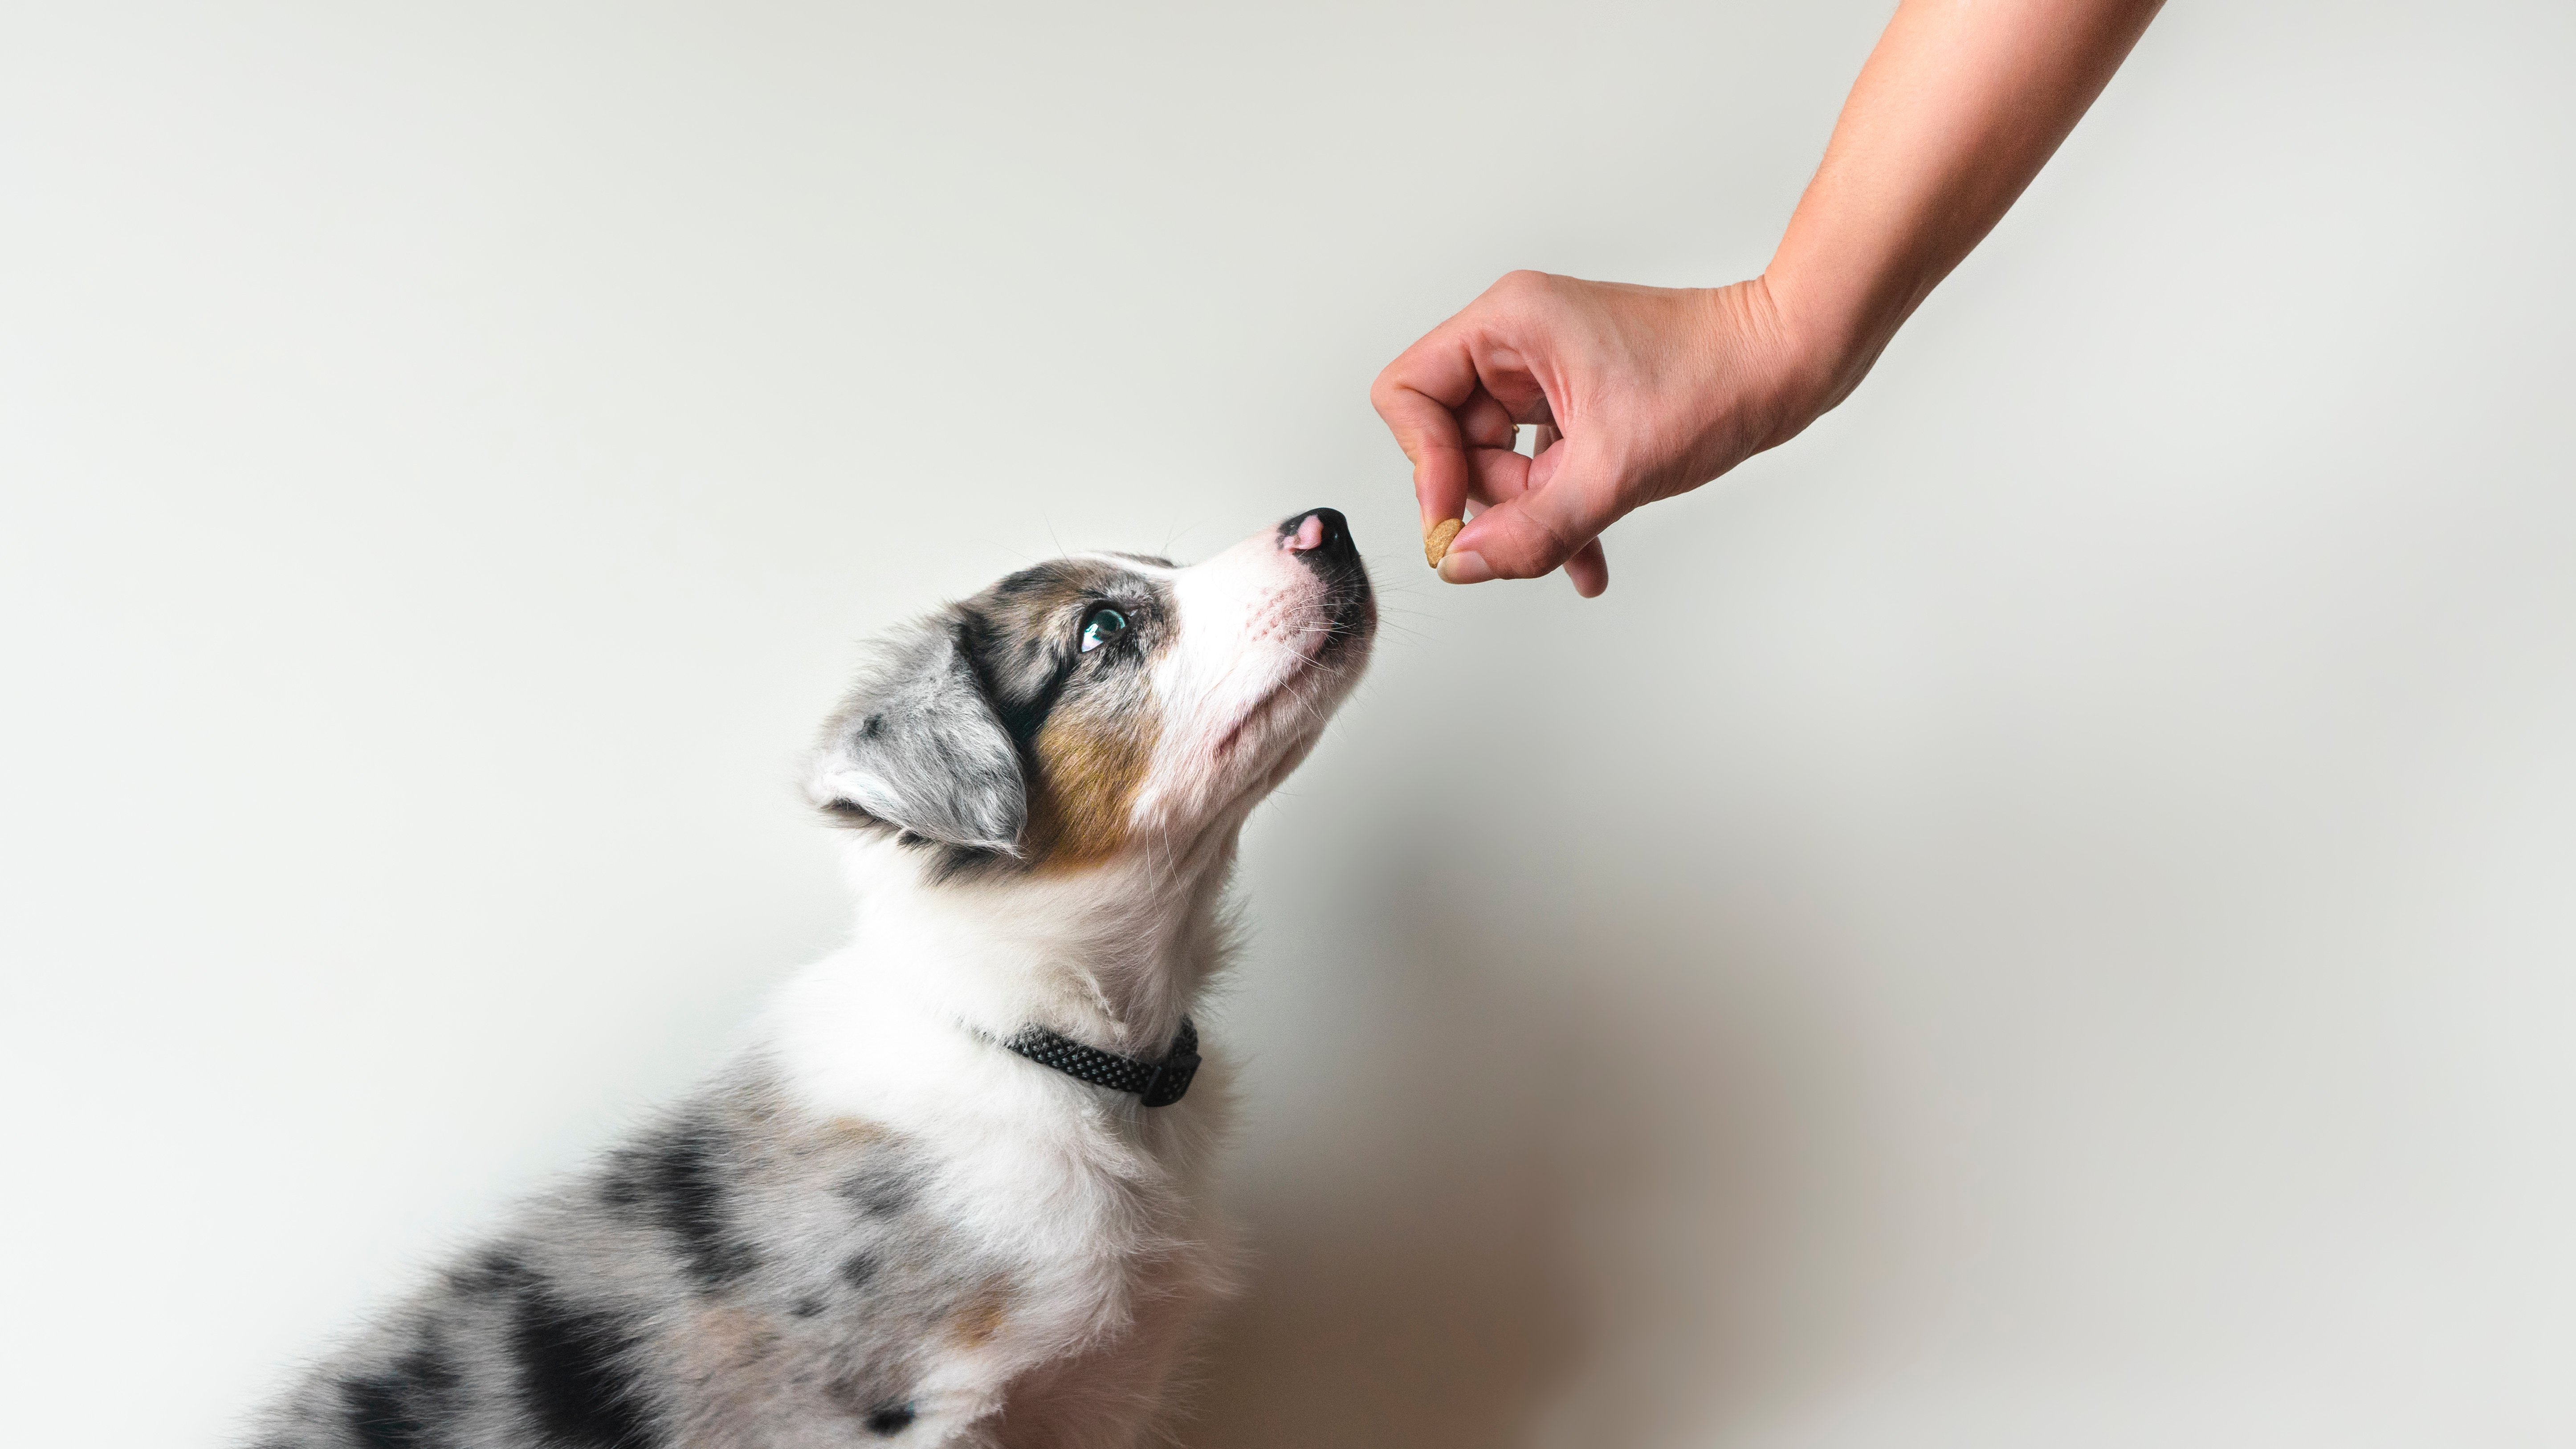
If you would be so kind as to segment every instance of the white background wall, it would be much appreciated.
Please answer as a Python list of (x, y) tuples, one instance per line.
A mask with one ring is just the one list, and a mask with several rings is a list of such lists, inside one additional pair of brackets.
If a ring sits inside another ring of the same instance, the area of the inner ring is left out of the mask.
[(1404, 465), (1364, 401), (1383, 361), (1510, 266), (1681, 285), (1760, 268), (1887, 6), (1786, 0), (1684, 6), (1005, 7), (13, 6), (0, 21), (0, 936), (8, 1138), (0, 1438), (22, 1445), (206, 1445), (293, 1358), (518, 1192), (705, 1067), (756, 995), (840, 930), (832, 857), (787, 782), (861, 635), (1062, 546), (1207, 551), (1296, 507), (1340, 505), (1382, 574), (1391, 620), (1372, 685), (1248, 842), (1253, 947), (1211, 1034), (1249, 1058), (1250, 1116), (1232, 1189), (1264, 1256), (1217, 1348), (1197, 1446), (2538, 1445), (2576, 1436), (2576, 494), (2568, 467), (2576, 13), (2556, 3), (2178, 5), (2000, 233), (1929, 304), (1852, 402), (1785, 450), (1612, 533), (1613, 591), (1584, 605), (1561, 582), (1450, 591), (1419, 569)]

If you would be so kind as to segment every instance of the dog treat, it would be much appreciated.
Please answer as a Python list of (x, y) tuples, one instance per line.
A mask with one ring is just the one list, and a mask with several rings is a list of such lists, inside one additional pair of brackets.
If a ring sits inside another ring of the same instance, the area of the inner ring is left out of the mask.
[(1434, 569), (1438, 567), (1463, 525), (1463, 520), (1453, 518), (1445, 520), (1432, 526), (1426, 533), (1424, 539), (1424, 551), (1427, 563)]

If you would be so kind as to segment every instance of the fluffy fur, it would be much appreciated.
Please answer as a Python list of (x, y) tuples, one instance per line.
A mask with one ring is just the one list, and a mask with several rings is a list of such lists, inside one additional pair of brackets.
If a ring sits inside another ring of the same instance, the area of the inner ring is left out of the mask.
[(825, 730), (810, 776), (815, 803), (843, 825), (858, 905), (852, 941), (780, 990), (741, 1053), (707, 1084), (556, 1191), (518, 1210), (478, 1248), (298, 1381), (249, 1436), (258, 1449), (805, 1449), (850, 1445), (1131, 1447), (1155, 1435), (1193, 1324), (1226, 1289), (1227, 1237), (1203, 1191), (1229, 1085), (1218, 1049), (1183, 1102), (1156, 1110), (1010, 1054), (997, 1041), (1034, 1024), (1126, 1056), (1158, 1058), (1226, 953), (1220, 903), (1244, 815), (1301, 760), (1363, 666), (1375, 623), (1368, 581), (1337, 513), (1316, 509), (1191, 569), (1126, 555), (1077, 556), (1025, 571), (899, 635)]

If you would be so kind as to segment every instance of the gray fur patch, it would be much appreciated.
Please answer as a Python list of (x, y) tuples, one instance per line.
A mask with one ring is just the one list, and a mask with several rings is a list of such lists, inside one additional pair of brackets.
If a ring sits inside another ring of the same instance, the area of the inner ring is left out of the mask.
[(812, 777), (815, 800), (824, 808), (875, 822), (938, 844), (1008, 854), (1015, 851), (1027, 817), (1027, 793), (1018, 746), (997, 715), (951, 618), (918, 627), (893, 645), (878, 668), (827, 722)]
[(796, 1110), (757, 1072), (745, 1072), (704, 1092), (546, 1199), (303, 1379), (246, 1442), (274, 1449), (686, 1449), (686, 1445), (843, 1446), (900, 1433), (914, 1418), (915, 1388), (934, 1353), (978, 1331), (1008, 1298), (1008, 1279), (961, 1230), (927, 1211), (917, 1190), (926, 1164), (905, 1140), (864, 1124), (822, 1121)]

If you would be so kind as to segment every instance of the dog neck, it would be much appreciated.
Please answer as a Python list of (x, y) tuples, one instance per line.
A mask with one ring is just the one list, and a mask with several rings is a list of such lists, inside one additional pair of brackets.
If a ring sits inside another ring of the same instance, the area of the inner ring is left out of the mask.
[(1186, 841), (1165, 841), (1076, 869), (1036, 868), (1004, 875), (939, 880), (922, 852), (879, 840), (854, 842), (852, 874), (859, 891), (850, 962), (918, 1005), (997, 1038), (1034, 1024), (1122, 1056), (1158, 1057), (1227, 952), (1220, 902), (1236, 854), (1239, 816)]

